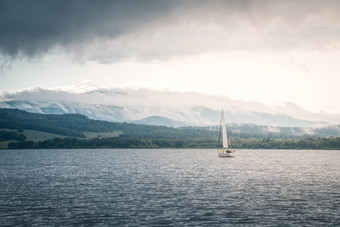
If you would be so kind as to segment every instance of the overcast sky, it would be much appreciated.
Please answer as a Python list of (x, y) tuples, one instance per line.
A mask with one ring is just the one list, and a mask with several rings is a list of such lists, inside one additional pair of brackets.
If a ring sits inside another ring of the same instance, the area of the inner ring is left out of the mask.
[(212, 0), (178, 1), (141, 0), (119, 1), (65, 1), (61, 0), (49, 1), (7, 1), (1, 0), (0, 5), (0, 92), (11, 92), (30, 87), (55, 88), (79, 88), (71, 85), (90, 81), (92, 86), (105, 87), (143, 87), (157, 89), (188, 91), (195, 91), (226, 96), (235, 99), (259, 102), (268, 105), (282, 105), (286, 102), (292, 102), (307, 110), (340, 113), (340, 5), (340, 1), (314, 0), (296, 1), (216, 1)]

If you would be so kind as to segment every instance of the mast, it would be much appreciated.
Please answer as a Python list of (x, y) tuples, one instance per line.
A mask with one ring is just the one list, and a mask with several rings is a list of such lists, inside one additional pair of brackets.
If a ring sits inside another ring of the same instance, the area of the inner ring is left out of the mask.
[(228, 148), (228, 144), (227, 135), (226, 126), (225, 122), (223, 108), (222, 111), (222, 134), (223, 148)]

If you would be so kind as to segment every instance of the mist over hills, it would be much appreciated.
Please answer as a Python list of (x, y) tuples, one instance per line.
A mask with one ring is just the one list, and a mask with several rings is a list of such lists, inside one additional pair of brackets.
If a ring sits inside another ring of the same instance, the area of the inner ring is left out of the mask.
[(228, 124), (252, 124), (279, 127), (317, 127), (340, 123), (340, 116), (333, 114), (308, 112), (298, 107), (291, 103), (287, 103), (286, 106), (274, 107), (269, 107), (259, 103), (234, 100), (227, 97), (215, 96), (192, 92), (159, 91), (146, 89), (132, 89), (128, 88), (120, 89), (95, 89), (90, 91), (75, 93), (59, 90), (50, 90), (38, 88), (12, 93), (2, 94), (0, 108), (14, 108), (23, 110), (34, 113), (51, 114), (77, 113), (82, 114), (94, 119), (118, 122), (128, 122), (144, 124), (169, 126), (171, 127), (219, 125), (221, 107), (223, 106)]
[[(80, 137), (85, 138), (85, 132), (109, 133), (112, 137), (112, 132), (116, 132), (114, 136), (133, 138), (143, 138), (182, 139), (217, 139), (219, 134), (220, 126), (206, 126), (202, 127), (194, 126), (177, 127), (179, 128), (143, 124), (123, 123), (95, 120), (89, 118), (83, 115), (77, 114), (43, 114), (31, 113), (21, 110), (16, 109), (0, 108), (0, 130), (18, 130), (19, 132), (25, 130), (35, 130), (43, 132), (72, 137)], [(283, 127), (265, 126), (250, 124), (237, 124), (233, 123), (228, 125), (228, 133), (231, 138), (246, 139), (262, 139), (266, 138), (275, 139), (294, 139), (299, 138), (322, 137), (326, 138), (331, 137), (340, 137), (340, 125), (336, 126), (328, 126), (319, 128), (307, 127)], [(156, 117), (147, 118), (148, 121), (158, 120), (156, 121), (165, 121), (165, 123), (169, 123), (168, 119)]]

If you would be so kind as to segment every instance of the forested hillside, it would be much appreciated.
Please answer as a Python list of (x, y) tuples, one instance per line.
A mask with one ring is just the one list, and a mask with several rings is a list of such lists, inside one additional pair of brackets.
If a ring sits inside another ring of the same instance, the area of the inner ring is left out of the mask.
[[(15, 109), (0, 109), (0, 142), (8, 142), (2, 148), (14, 148), (163, 148), (167, 147), (176, 148), (217, 148), (219, 133), (218, 127), (197, 128), (197, 127), (176, 128), (161, 126), (155, 126), (127, 123), (119, 123), (95, 120), (79, 114), (65, 114), (63, 115), (30, 113)], [(318, 138), (307, 135), (295, 136), (291, 134), (275, 133), (259, 133), (249, 130), (248, 134), (230, 131), (228, 132), (232, 142), (232, 146), (236, 148), (297, 149), (340, 149), (340, 138)], [(42, 140), (26, 140), (25, 131), (34, 130), (49, 133), (53, 133), (54, 137), (45, 138)], [(108, 133), (109, 136), (115, 134), (107, 132), (118, 132), (116, 136), (92, 138), (85, 138), (88, 132)], [(70, 138), (53, 138), (58, 135), (62, 135)]]
[(26, 129), (35, 130), (62, 135), (67, 136), (84, 138), (85, 136), (83, 132), (107, 132), (120, 131), (124, 132), (119, 137), (128, 138), (171, 138), (178, 139), (201, 138), (215, 138), (219, 135), (217, 131), (186, 129), (178, 129), (162, 126), (154, 126), (129, 123), (121, 123), (93, 120), (83, 115), (77, 114), (65, 114), (61, 115), (51, 114), (37, 114), (15, 109), (0, 109), (0, 128), (4, 128), (20, 130)]

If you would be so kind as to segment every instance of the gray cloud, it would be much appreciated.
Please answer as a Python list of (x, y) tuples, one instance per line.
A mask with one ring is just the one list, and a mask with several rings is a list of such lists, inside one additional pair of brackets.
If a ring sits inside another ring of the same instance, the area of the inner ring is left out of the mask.
[(22, 52), (28, 55), (34, 55), (45, 51), (56, 45), (67, 45), (91, 40), (97, 37), (110, 39), (115, 38), (129, 31), (145, 24), (151, 23), (158, 18), (165, 17), (176, 5), (176, 1), (137, 0), (127, 1), (123, 0), (119, 1), (102, 0), (98, 1), (84, 0), (56, 0), (42, 1), (34, 0), (10, 1), (0, 1), (0, 48), (6, 54), (14, 56)]
[(105, 62), (111, 62), (132, 57), (150, 59), (167, 57), (176, 55), (195, 54), (210, 50), (214, 51), (218, 50), (243, 49), (249, 50), (264, 49), (284, 50), (298, 48), (324, 48), (339, 43), (340, 31), (340, 2), (330, 0), (320, 1), (312, 0), (290, 1), (231, 1), (214, 0), (208, 1), (185, 1), (173, 0), (169, 1), (147, 0), (112, 1), (106, 0), (95, 1), (87, 0), (51, 0), (47, 1), (27, 0), (7, 1), (0, 1), (0, 52), (4, 55), (15, 57), (22, 55), (31, 57), (41, 54), (58, 46), (66, 47), (72, 51), (83, 49), (89, 59)]

